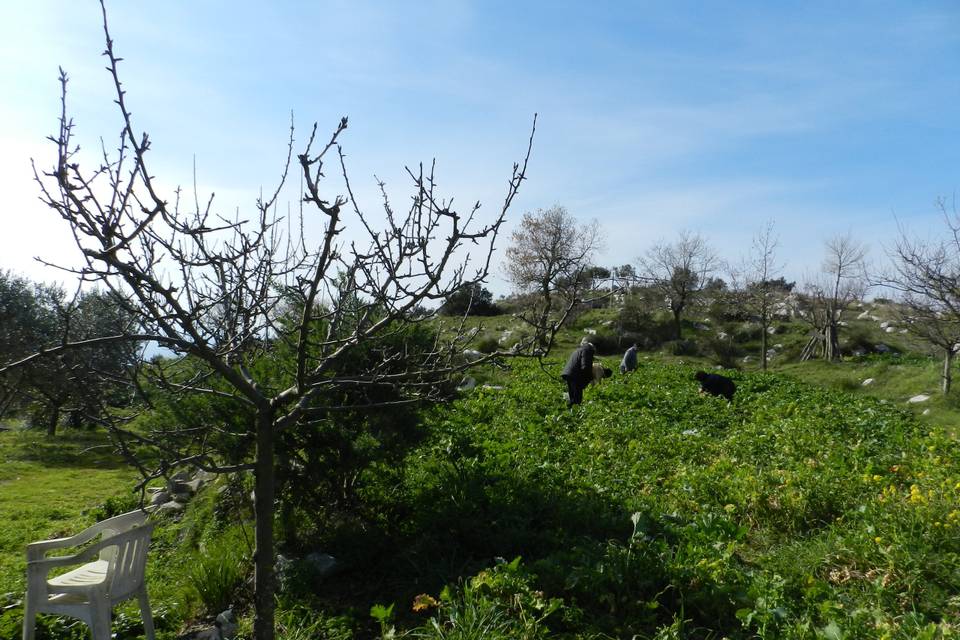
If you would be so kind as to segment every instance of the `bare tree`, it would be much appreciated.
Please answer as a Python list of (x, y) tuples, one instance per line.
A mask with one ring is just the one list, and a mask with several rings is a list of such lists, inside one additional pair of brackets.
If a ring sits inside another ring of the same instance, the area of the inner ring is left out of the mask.
[(742, 292), (741, 301), (746, 311), (757, 320), (761, 328), (761, 339), (760, 356), (762, 370), (767, 371), (768, 331), (772, 323), (774, 308), (783, 291), (774, 280), (780, 274), (781, 268), (776, 259), (776, 250), (778, 246), (778, 239), (774, 232), (774, 222), (770, 219), (753, 238), (750, 254), (746, 261), (744, 272), (745, 280)]
[(601, 230), (596, 220), (581, 224), (562, 206), (556, 205), (550, 208), (525, 213), (519, 225), (512, 233), (511, 243), (506, 252), (506, 271), (510, 280), (520, 293), (532, 294), (533, 302), (520, 318), (534, 329), (538, 353), (542, 355), (548, 352), (558, 331), (573, 310), (584, 301), (584, 296), (592, 281), (584, 276), (593, 256), (603, 243)]
[[(402, 330), (424, 317), (415, 313), (425, 301), (447, 300), (452, 294), (484, 282), (496, 237), (525, 175), (533, 132), (523, 162), (514, 164), (502, 205), (487, 225), (477, 221), (479, 203), (462, 213), (436, 193), (433, 166), (407, 169), (414, 188), (409, 210), (395, 212), (381, 183), (385, 227), (380, 229), (354, 196), (339, 138), (348, 125), (344, 117), (326, 142), (318, 141), (316, 124), (295, 161), (303, 182), (302, 202), (324, 221), (323, 234), (316, 245), (306, 236), (302, 218), (282, 219), (275, 206), (293, 159), (294, 133), (292, 123), (285, 166), (275, 189), (260, 197), (250, 217), (217, 215), (211, 198), (186, 205), (178, 189), (172, 202), (165, 198), (149, 167), (151, 140), (134, 127), (102, 1), (106, 49), (121, 129), (118, 147), (89, 168), (83, 163), (66, 106), (67, 75), (61, 70), (62, 106), (59, 131), (51, 137), (57, 148), (57, 164), (47, 171), (34, 170), (45, 201), (68, 225), (85, 260), (75, 275), (107, 288), (136, 321), (136, 330), (89, 337), (81, 345), (155, 342), (177, 356), (133, 371), (135, 388), (143, 389), (140, 376), (152, 372), (152, 384), (168, 393), (207, 397), (233, 403), (248, 419), (240, 434), (200, 430), (191, 425), (145, 433), (129, 429), (115, 410), (101, 416), (117, 446), (139, 468), (145, 483), (187, 466), (217, 473), (253, 470), (255, 479), (255, 639), (268, 640), (274, 637), (274, 562), (275, 442), (282, 432), (308, 426), (339, 411), (422, 402), (442, 396), (444, 378), (464, 367), (455, 360), (465, 337), (462, 328), (423, 351), (408, 350)], [(55, 345), (0, 369), (0, 373), (78, 346), (70, 342)], [(229, 437), (248, 446), (248, 454), (228, 456), (216, 444)], [(279, 376), (267, 377), (257, 363), (272, 357), (282, 370)], [(355, 225), (365, 240), (347, 243), (340, 239), (346, 224)], [(162, 462), (151, 467), (134, 453), (148, 447)], [(340, 175), (340, 186), (327, 191), (326, 177)], [(385, 389), (394, 391), (386, 401), (376, 391)], [(465, 248), (480, 247), (472, 261)]]
[(843, 313), (855, 302), (862, 299), (868, 287), (866, 272), (866, 247), (854, 239), (850, 233), (833, 236), (825, 242), (825, 257), (819, 274), (809, 279), (805, 286), (804, 318), (814, 327), (816, 334), (804, 350), (801, 359), (808, 359), (818, 351), (825, 360), (834, 361), (840, 359), (839, 328)]
[(699, 301), (721, 263), (714, 251), (699, 234), (684, 230), (680, 232), (678, 239), (671, 243), (662, 242), (655, 245), (643, 256), (639, 258), (640, 266), (640, 277), (664, 298), (673, 316), (675, 338), (679, 340), (682, 336), (682, 319), (691, 306)]
[(888, 252), (891, 264), (889, 271), (881, 276), (878, 283), (899, 292), (901, 307), (900, 312), (901, 320), (908, 330), (942, 352), (944, 361), (941, 376), (941, 390), (943, 394), (949, 393), (952, 382), (952, 363), (960, 344), (960, 216), (954, 206), (951, 211), (941, 199), (938, 203), (941, 210), (946, 231), (945, 237), (930, 241), (923, 241), (909, 235), (902, 227), (895, 244)]

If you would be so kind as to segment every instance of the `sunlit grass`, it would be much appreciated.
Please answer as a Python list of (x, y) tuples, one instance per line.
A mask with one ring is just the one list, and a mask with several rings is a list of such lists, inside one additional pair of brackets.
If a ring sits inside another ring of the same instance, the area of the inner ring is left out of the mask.
[(108, 449), (105, 435), (67, 432), (49, 440), (41, 433), (12, 431), (0, 433), (0, 592), (22, 592), (25, 579), (25, 547), (29, 542), (75, 534), (94, 522), (94, 510), (110, 498), (131, 489), (136, 474)]

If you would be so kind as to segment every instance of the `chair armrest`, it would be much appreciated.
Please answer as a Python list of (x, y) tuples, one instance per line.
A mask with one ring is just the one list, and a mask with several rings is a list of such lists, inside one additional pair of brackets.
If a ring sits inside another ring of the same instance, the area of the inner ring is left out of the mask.
[(76, 554), (31, 560), (27, 561), (28, 571), (31, 566), (36, 567), (47, 567), (47, 569), (59, 566), (66, 566), (83, 563), (99, 556), (99, 552), (106, 548), (118, 546), (125, 543), (127, 539), (144, 536), (149, 540), (156, 523), (149, 522), (145, 524), (116, 535), (101, 539), (100, 541), (85, 548)]
[(74, 565), (83, 563), (98, 557), (99, 552), (104, 548), (118, 544), (113, 538), (108, 538), (99, 542), (84, 549), (76, 554), (31, 560), (27, 562), (28, 571), (41, 571), (45, 574), (51, 569), (57, 567)]
[(78, 546), (96, 537), (103, 529), (102, 523), (96, 523), (74, 536), (29, 543), (26, 551), (28, 562), (44, 559), (46, 551), (54, 549)]

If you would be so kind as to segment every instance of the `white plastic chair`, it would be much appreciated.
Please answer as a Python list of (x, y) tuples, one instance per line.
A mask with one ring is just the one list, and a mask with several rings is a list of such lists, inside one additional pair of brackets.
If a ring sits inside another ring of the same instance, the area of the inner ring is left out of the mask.
[[(93, 640), (111, 640), (111, 614), (113, 606), (134, 596), (138, 598), (147, 640), (154, 640), (154, 628), (144, 578), (147, 550), (154, 524), (146, 522), (146, 513), (138, 510), (117, 516), (98, 523), (72, 537), (32, 543), (27, 546), (27, 591), (24, 601), (23, 640), (34, 640), (36, 614), (41, 613), (65, 615), (81, 619), (90, 627)], [(51, 550), (79, 546), (98, 537), (102, 536), (99, 541), (72, 555), (46, 558), (46, 553)], [(74, 565), (82, 565), (59, 576), (48, 578), (50, 569)]]

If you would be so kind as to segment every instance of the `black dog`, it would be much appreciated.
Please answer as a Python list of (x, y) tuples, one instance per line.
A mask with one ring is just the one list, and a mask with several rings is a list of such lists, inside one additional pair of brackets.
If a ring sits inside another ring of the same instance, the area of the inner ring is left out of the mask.
[(725, 397), (727, 400), (731, 400), (736, 390), (736, 385), (732, 380), (724, 376), (717, 374), (712, 374), (701, 371), (695, 373), (695, 379), (700, 382), (701, 388), (701, 392), (705, 392), (713, 395)]

